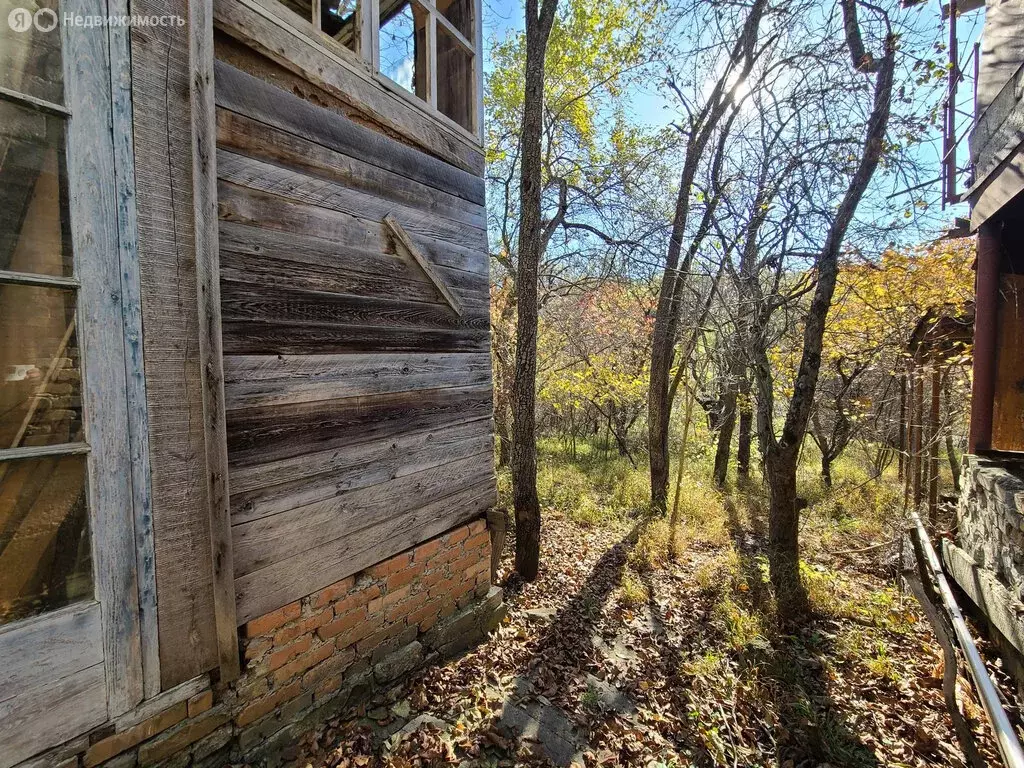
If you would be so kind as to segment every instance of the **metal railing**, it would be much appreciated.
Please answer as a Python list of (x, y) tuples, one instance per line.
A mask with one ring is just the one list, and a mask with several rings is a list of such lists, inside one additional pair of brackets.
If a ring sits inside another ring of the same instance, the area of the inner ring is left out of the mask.
[(991, 727), (1004, 762), (1008, 768), (1024, 768), (1024, 752), (1003, 706), (998, 690), (992, 680), (976, 646), (921, 519), (916, 512), (911, 510), (910, 514), (924, 557), (924, 566), (935, 585), (944, 610), (951, 624), (957, 645), (963, 653), (967, 663), (967, 667)]

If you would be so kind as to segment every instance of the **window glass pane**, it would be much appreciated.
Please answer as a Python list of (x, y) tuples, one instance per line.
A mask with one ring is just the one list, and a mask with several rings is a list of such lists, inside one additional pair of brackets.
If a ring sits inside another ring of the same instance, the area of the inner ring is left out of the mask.
[(75, 292), (63, 289), (6, 284), (0, 286), (0, 438), (1, 449), (79, 442), (83, 440), (79, 356), (75, 328)]
[(473, 86), (473, 58), (452, 35), (439, 24), (437, 28), (437, 106), (442, 113), (466, 129), (472, 131), (475, 96)]
[[(63, 86), (60, 27), (57, 23), (60, 12), (57, 0), (0, 0), (0, 86), (55, 103), (63, 103)], [(52, 25), (51, 31), (41, 32), (39, 27), (46, 28)]]
[(437, 0), (437, 8), (444, 16), (471, 44), (475, 44), (475, 30), (473, 9), (474, 5), (473, 0)]
[(71, 276), (72, 264), (67, 212), (63, 119), (0, 100), (0, 269), (57, 276)]
[(427, 14), (420, 6), (409, 2), (390, 3), (385, 0), (381, 5), (379, 32), (380, 72), (405, 89), (426, 100), (427, 96), (426, 34)]
[(359, 3), (354, 0), (322, 0), (321, 7), (321, 30), (351, 50), (358, 51), (358, 38)]
[(25, 618), (93, 596), (91, 562), (86, 494), (86, 464), (84, 456), (60, 456), (0, 463), (0, 625)]

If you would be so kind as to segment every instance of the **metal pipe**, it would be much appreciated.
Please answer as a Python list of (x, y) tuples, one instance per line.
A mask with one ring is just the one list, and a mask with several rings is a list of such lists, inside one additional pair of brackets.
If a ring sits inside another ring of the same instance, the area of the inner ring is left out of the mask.
[(943, 571), (941, 564), (920, 518), (912, 509), (910, 514), (940, 596), (952, 624), (957, 641), (966, 658), (968, 669), (974, 682), (984, 709), (992, 726), (999, 749), (1008, 768), (1024, 768), (1024, 752), (1002, 705), (999, 694), (986, 669)]

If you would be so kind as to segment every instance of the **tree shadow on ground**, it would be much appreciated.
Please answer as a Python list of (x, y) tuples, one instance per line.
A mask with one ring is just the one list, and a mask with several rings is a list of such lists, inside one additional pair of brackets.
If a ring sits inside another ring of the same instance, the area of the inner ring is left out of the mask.
[[(747, 608), (759, 616), (769, 635), (767, 647), (758, 651), (765, 681), (772, 693), (774, 707), (780, 720), (775, 727), (779, 765), (808, 766), (828, 765), (867, 768), (880, 765), (873, 751), (846, 724), (843, 711), (830, 694), (826, 658), (831, 657), (835, 649), (830, 633), (823, 632), (821, 624), (824, 618), (811, 611), (797, 623), (780, 624), (768, 578), (766, 522), (764, 509), (755, 499), (738, 494), (726, 500), (727, 528), (739, 561), (740, 574), (748, 589), (742, 596)], [(745, 506), (740, 510), (737, 500)]]

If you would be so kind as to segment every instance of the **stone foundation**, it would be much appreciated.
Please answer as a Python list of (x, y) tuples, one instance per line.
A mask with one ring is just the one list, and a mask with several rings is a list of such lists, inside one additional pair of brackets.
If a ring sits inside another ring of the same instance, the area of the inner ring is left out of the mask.
[(966, 455), (964, 459), (961, 495), (957, 511), (958, 523), (956, 542), (942, 541), (942, 556), (944, 568), (970, 600), (961, 606), (986, 628), (988, 637), (997, 647), (1007, 669), (1015, 679), (1020, 690), (1024, 693), (1024, 461), (1017, 462)]
[(976, 565), (988, 571), (1001, 581), (1018, 600), (1024, 600), (1024, 461), (1002, 461), (969, 455), (964, 458), (961, 498), (959, 502), (957, 543), (974, 561)]
[(28, 762), (18, 768), (128, 768), (157, 765), (178, 768), (216, 768), (231, 763), (273, 767), (282, 761), (282, 753), (302, 732), (321, 721), (355, 708), (409, 673), (477, 644), (502, 617), (502, 590), (491, 586), (491, 545), (484, 520), (476, 520), (250, 622), (240, 629), (243, 675), (231, 684), (213, 686), (207, 676), (178, 686), (142, 704), (135, 711)]

